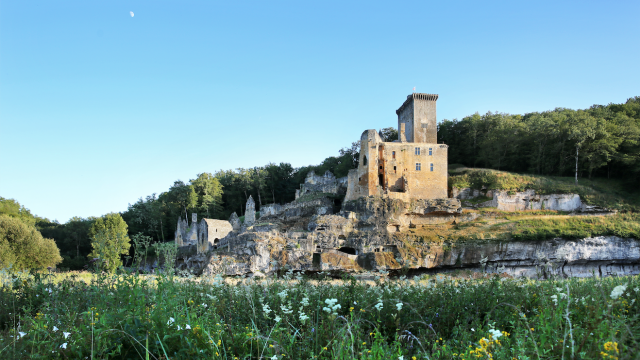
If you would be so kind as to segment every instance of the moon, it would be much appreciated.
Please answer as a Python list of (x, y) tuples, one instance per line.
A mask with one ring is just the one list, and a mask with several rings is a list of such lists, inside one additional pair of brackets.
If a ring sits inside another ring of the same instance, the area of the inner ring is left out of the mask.
[(131, 18), (132, 17), (134, 17), (134, 15), (133, 11), (130, 11)]

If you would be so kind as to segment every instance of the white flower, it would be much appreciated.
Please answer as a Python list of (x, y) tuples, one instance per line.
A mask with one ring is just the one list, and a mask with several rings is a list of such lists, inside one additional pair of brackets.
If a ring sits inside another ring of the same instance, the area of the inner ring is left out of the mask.
[(190, 325), (188, 324), (186, 324), (185, 329), (187, 330), (191, 329)]
[(168, 326), (169, 324), (169, 326), (173, 324), (175, 321), (176, 320), (172, 317), (171, 316), (167, 323)]
[(303, 306), (308, 306), (309, 304), (309, 298), (306, 297), (302, 299), (301, 304)]
[(557, 295), (552, 295), (551, 298), (556, 306), (558, 305), (558, 299)]
[(491, 335), (493, 339), (497, 339), (502, 336), (502, 333), (498, 330), (494, 329), (490, 329), (489, 332)]
[(277, 322), (280, 322), (281, 320), (281, 319), (277, 314), (276, 317), (273, 319)]
[(18, 334), (20, 335), (16, 338), (18, 339), (27, 335), (28, 334), (24, 332), (19, 332)]
[(180, 325), (177, 325), (177, 330), (182, 330), (182, 329)]
[(404, 360), (404, 357), (403, 356), (399, 356), (398, 359), (399, 360)]
[(471, 328), (471, 331), (474, 332), (475, 332), (474, 328)]
[(400, 302), (396, 304), (397, 310), (400, 311), (401, 311), (402, 307), (403, 307), (403, 303), (401, 302)]
[(305, 315), (307, 314), (301, 313), (300, 312), (299, 320), (303, 322), (309, 319), (309, 316)]
[(263, 310), (267, 316), (268, 316), (271, 311), (272, 311), (269, 306), (270, 305), (263, 305)]
[(209, 307), (208, 306), (208, 305), (204, 303), (201, 305), (205, 308)]
[(275, 356), (271, 357), (271, 360), (277, 360), (277, 355), (273, 355)]
[(381, 311), (383, 307), (383, 304), (384, 303), (381, 302), (377, 303), (374, 307), (377, 309), (375, 310)]
[(637, 288), (634, 288), (634, 292), (636, 292), (636, 293), (640, 291), (640, 288), (639, 287), (635, 287)]
[(67, 348), (67, 344), (69, 343), (62, 343), (64, 344), (60, 345), (60, 348), (65, 349)]
[(63, 332), (64, 337), (66, 340), (71, 333), (69, 332)]
[(53, 326), (53, 330), (52, 328), (53, 332), (57, 332), (55, 331), (60, 330), (55, 326)]
[(626, 289), (627, 286), (625, 285), (618, 285), (620, 286), (616, 286), (612, 291), (610, 295), (611, 298), (615, 300), (616, 299), (621, 296)]

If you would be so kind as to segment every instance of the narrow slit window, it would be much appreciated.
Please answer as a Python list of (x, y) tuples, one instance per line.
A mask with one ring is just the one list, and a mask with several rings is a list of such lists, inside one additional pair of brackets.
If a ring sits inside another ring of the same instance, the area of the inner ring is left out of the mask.
[(416, 171), (421, 171), (421, 163), (416, 163)]
[(394, 151), (392, 151), (392, 158), (395, 159), (396, 157), (396, 152)]
[(430, 166), (430, 171), (435, 171), (433, 170), (434, 168), (433, 163), (431, 163)]
[(432, 148), (429, 148), (429, 156), (432, 156)]
[(421, 148), (417, 147), (415, 149), (415, 155), (420, 155), (420, 149)]

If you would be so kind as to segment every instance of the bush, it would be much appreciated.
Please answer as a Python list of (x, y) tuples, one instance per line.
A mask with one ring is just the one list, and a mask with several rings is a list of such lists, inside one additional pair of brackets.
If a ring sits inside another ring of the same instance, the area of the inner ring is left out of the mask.
[(17, 218), (13, 218), (5, 215), (0, 215), (0, 268), (7, 267), (11, 267), (18, 270), (27, 269), (42, 269), (50, 266), (52, 267), (61, 262), (62, 258), (54, 241), (50, 239), (46, 239), (32, 226), (26, 224)]

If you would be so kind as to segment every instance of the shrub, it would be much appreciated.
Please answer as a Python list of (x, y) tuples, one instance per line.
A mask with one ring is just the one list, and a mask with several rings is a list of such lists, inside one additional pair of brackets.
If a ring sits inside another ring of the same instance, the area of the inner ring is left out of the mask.
[(43, 238), (39, 231), (32, 226), (26, 224), (17, 218), (13, 218), (5, 215), (0, 215), (0, 268), (11, 266), (14, 269), (42, 269), (49, 266), (53, 267), (62, 261), (58, 248), (53, 240)]

